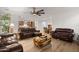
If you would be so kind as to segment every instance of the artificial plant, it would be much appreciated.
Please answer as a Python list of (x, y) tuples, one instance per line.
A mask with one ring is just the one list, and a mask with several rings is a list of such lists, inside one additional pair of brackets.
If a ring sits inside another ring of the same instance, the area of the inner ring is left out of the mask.
[(1, 18), (2, 22), (2, 27), (3, 25), (2, 31), (5, 32), (9, 32), (9, 24), (10, 18), (9, 14), (4, 14), (4, 16), (3, 14)]

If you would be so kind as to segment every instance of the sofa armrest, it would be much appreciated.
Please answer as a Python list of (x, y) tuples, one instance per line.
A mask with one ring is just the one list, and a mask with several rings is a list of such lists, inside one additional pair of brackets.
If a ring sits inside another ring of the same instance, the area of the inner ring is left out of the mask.
[(50, 34), (51, 36), (54, 32), (55, 34), (55, 31), (51, 31)]

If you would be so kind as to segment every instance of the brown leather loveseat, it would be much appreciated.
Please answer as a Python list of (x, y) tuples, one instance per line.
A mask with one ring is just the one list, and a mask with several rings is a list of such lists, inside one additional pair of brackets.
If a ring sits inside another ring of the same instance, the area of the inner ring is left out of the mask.
[(74, 34), (73, 35), (74, 31), (73, 29), (65, 28), (56, 28), (54, 32), (53, 30), (51, 33), (51, 36), (56, 39), (59, 39), (64, 40), (70, 42), (74, 41), (73, 40)]

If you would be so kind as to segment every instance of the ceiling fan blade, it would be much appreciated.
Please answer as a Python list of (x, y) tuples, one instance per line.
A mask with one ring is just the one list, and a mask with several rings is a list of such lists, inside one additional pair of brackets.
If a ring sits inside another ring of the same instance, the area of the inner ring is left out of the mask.
[(35, 7), (31, 8), (33, 9), (32, 14), (32, 15), (36, 15), (41, 16), (41, 14), (45, 14), (45, 13), (43, 9), (36, 11), (36, 8)]
[(37, 14), (45, 14), (45, 12), (37, 12)]
[(41, 12), (45, 10), (42, 9), (36, 12)]
[(45, 14), (45, 12), (40, 13), (43, 14)]

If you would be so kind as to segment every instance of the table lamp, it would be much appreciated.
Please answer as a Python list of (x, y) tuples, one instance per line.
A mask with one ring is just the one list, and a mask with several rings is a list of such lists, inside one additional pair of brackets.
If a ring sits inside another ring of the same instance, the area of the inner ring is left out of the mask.
[(10, 25), (10, 33), (13, 33), (14, 31), (14, 24), (12, 22)]

